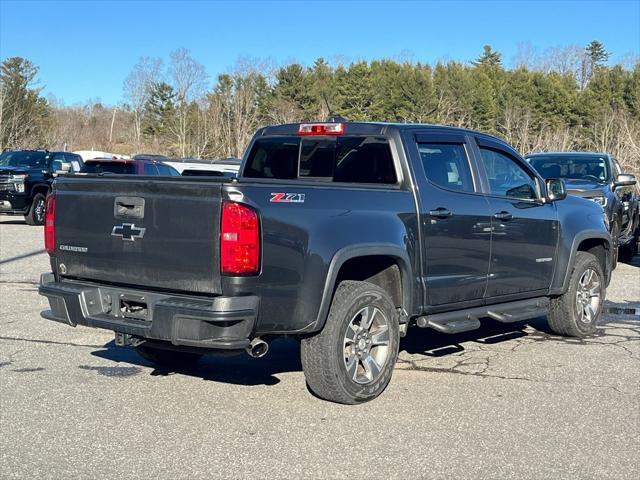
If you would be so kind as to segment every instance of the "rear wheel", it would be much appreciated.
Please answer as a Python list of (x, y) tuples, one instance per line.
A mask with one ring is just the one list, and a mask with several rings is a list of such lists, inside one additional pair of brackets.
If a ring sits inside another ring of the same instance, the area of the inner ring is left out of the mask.
[(548, 317), (548, 321), (552, 330), (561, 335), (584, 338), (595, 333), (597, 323), (601, 315), (606, 291), (605, 278), (598, 260), (595, 256), (587, 252), (577, 252), (574, 268), (570, 278), (569, 285), (566, 293), (551, 300)]
[(198, 362), (203, 355), (190, 352), (184, 352), (153, 347), (143, 344), (135, 347), (136, 352), (144, 359), (154, 364), (166, 367), (183, 368), (191, 366)]
[(34, 196), (29, 212), (25, 216), (25, 220), (27, 224), (32, 225), (44, 225), (45, 213), (46, 199), (45, 195), (39, 193)]
[(345, 404), (356, 404), (374, 399), (386, 388), (391, 378), (399, 348), (399, 329), (394, 304), (387, 292), (375, 285), (365, 282), (345, 281), (340, 283), (336, 291), (326, 323), (322, 331), (314, 336), (303, 340), (301, 344), (301, 356), (305, 377), (309, 388), (318, 396), (327, 400)]

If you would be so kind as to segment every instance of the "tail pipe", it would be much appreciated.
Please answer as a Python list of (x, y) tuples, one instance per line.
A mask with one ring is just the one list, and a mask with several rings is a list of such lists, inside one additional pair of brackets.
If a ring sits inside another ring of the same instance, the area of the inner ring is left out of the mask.
[(254, 358), (260, 358), (266, 355), (269, 349), (269, 344), (259, 338), (254, 338), (251, 342), (245, 349), (250, 356)]

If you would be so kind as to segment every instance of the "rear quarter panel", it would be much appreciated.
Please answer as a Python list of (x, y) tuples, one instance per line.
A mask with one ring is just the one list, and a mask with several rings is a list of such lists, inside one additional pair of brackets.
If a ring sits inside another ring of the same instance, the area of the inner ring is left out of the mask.
[[(299, 182), (242, 182), (223, 187), (223, 198), (243, 202), (257, 209), (261, 214), (262, 246), (262, 263), (260, 275), (253, 277), (223, 277), (223, 295), (258, 294), (261, 299), (258, 333), (299, 332), (316, 331), (323, 326), (327, 304), (321, 306), (326, 287), (332, 290), (331, 279), (337, 272), (341, 263), (351, 256), (366, 252), (394, 252), (403, 268), (403, 282), (415, 282), (418, 275), (418, 239), (414, 198), (412, 192), (398, 188), (359, 187), (351, 185), (342, 188), (336, 184), (316, 185)], [(303, 194), (304, 203), (275, 203), (270, 201), (274, 193)], [(406, 291), (422, 292), (413, 285), (404, 285)]]

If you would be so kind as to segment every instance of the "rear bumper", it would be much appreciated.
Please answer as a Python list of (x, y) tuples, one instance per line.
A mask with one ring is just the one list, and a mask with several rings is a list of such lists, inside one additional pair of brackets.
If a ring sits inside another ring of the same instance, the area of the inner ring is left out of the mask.
[[(39, 293), (49, 299), (50, 309), (41, 313), (43, 318), (74, 326), (81, 325), (110, 330), (144, 339), (166, 341), (178, 346), (232, 350), (245, 348), (249, 343), (256, 321), (259, 301), (257, 296), (215, 297), (208, 298), (180, 296), (132, 289), (70, 281), (56, 281), (52, 272), (41, 275)], [(147, 306), (144, 314), (123, 313), (121, 309), (122, 302), (132, 299)]]

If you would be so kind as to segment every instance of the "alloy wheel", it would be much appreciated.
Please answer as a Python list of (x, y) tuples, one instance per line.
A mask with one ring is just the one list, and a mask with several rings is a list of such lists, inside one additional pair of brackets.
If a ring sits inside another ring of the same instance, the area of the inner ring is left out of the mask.
[(596, 320), (596, 316), (600, 306), (601, 298), (601, 282), (598, 274), (593, 268), (587, 268), (580, 278), (576, 294), (576, 306), (579, 320), (584, 323), (591, 323)]
[(350, 321), (344, 336), (344, 364), (350, 378), (358, 384), (368, 384), (374, 382), (381, 374), (388, 360), (390, 349), (389, 321), (385, 314), (378, 308), (373, 306), (367, 306), (358, 311)]

